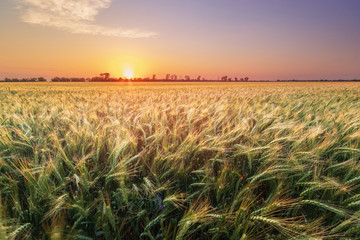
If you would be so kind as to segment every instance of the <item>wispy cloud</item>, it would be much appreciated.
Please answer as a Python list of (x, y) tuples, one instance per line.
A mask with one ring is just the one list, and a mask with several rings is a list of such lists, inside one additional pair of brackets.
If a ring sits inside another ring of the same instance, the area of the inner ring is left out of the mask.
[(115, 28), (103, 26), (96, 23), (95, 18), (98, 14), (100, 10), (109, 8), (112, 0), (19, 0), (19, 7), (22, 13), (21, 20), (27, 23), (58, 28), (72, 33), (111, 36), (116, 37), (139, 38), (147, 38), (156, 36), (156, 33), (133, 29), (129, 29)]

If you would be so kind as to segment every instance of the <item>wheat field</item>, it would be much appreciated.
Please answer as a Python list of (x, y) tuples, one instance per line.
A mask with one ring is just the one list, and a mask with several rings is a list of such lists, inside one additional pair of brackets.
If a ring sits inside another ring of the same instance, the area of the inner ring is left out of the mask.
[(0, 239), (263, 239), (360, 239), (360, 83), (194, 83), (190, 84), (130, 83), (94, 84), (86, 83), (26, 83), (22, 84), (0, 83)]

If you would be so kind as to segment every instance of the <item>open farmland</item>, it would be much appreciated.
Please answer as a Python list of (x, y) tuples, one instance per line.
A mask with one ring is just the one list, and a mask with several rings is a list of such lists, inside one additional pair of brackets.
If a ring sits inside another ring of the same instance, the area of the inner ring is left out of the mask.
[(352, 239), (360, 239), (360, 83), (286, 83), (170, 84), (123, 83), (105, 84), (51, 84), (47, 83), (19, 84), (1, 83), (0, 91), (0, 239), (237, 239)]

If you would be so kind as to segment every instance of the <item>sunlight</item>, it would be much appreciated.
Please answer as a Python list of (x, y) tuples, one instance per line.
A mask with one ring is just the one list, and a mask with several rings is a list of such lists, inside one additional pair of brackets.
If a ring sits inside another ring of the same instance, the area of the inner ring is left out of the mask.
[(134, 74), (132, 71), (128, 70), (127, 70), (126, 71), (125, 70), (123, 74), (126, 78), (130, 79), (133, 78)]

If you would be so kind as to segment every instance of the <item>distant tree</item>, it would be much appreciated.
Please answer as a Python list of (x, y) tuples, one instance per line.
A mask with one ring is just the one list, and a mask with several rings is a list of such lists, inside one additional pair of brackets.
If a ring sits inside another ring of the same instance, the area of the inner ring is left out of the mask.
[(201, 81), (201, 76), (198, 76), (197, 79), (197, 81)]
[(24, 78), (18, 81), (22, 82), (36, 82), (37, 80), (37, 78)]
[(36, 80), (39, 82), (46, 82), (46, 79), (42, 77), (40, 77)]
[(236, 78), (235, 76), (235, 82), (239, 81), (238, 80), (237, 76)]
[(101, 77), (94, 77), (92, 78), (91, 78), (90, 82), (102, 82), (103, 80), (103, 78)]
[(185, 78), (186, 81), (190, 81), (190, 76), (186, 75)]
[(71, 82), (85, 82), (85, 78), (71, 78), (71, 80), (70, 78)]
[(152, 80), (156, 80), (156, 75), (154, 74), (153, 73)]
[(167, 80), (167, 82), (170, 78), (170, 74), (166, 74), (166, 76), (165, 80)]
[(227, 81), (228, 77), (227, 76), (223, 76), (221, 79), (221, 81)]
[(171, 75), (171, 80), (172, 80), (176, 81), (178, 78), (176, 74), (172, 74), (174, 75)]
[(110, 73), (102, 73), (101, 72), (100, 77), (104, 78), (104, 80), (108, 80), (110, 77)]
[(249, 79), (249, 77), (246, 77), (244, 79), (246, 83)]
[(72, 80), (69, 78), (62, 77), (60, 81), (63, 82), (69, 82)]

